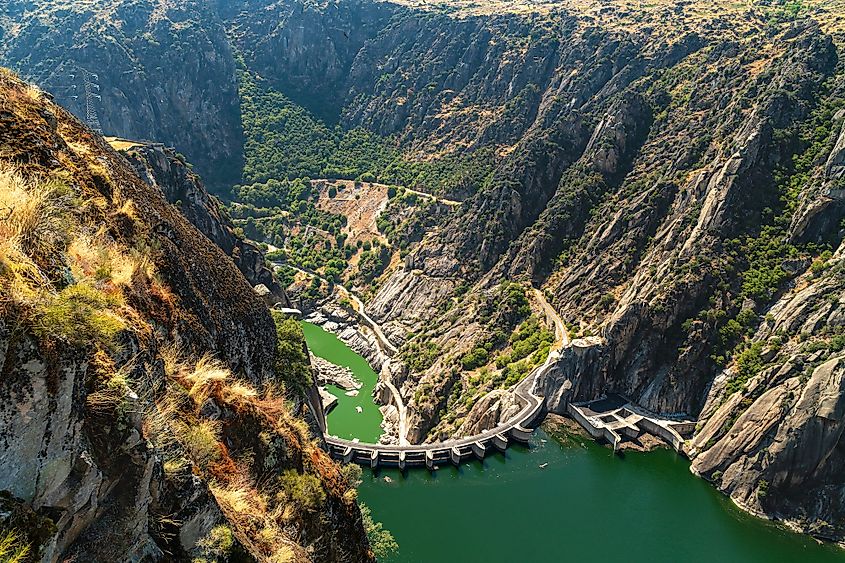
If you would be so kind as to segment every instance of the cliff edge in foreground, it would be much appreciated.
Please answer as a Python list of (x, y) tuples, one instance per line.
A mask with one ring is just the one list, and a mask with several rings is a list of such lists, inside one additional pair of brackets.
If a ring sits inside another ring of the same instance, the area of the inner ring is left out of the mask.
[(192, 226), (157, 190), (140, 180), (122, 157), (39, 91), (0, 70), (0, 423), (0, 535), (28, 560), (127, 561), (372, 561), (353, 486), (313, 440), (304, 421), (303, 390), (309, 385), (310, 371), (295, 322), (273, 317), (230, 258)]

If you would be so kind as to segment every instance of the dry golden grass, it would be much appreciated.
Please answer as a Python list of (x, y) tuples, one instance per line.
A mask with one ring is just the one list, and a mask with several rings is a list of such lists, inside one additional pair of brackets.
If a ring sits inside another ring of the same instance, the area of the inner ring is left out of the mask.
[(38, 303), (53, 288), (49, 275), (61, 262), (61, 256), (69, 240), (72, 223), (70, 212), (71, 202), (64, 189), (54, 182), (35, 180), (24, 177), (13, 165), (0, 161), (0, 305), (16, 304), (30, 307)]
[(149, 279), (154, 275), (152, 262), (145, 253), (137, 249), (122, 249), (106, 234), (105, 228), (93, 233), (84, 231), (79, 224), (80, 203), (66, 183), (57, 179), (26, 176), (14, 165), (0, 161), (0, 305), (14, 305), (21, 312), (26, 311), (28, 321), (40, 336), (61, 339), (80, 346), (108, 344), (127, 324), (122, 313), (140, 318), (125, 307), (124, 292), (140, 274)]
[(183, 353), (179, 348), (173, 345), (166, 345), (159, 350), (159, 356), (162, 360), (164, 364), (164, 368), (165, 376), (170, 379), (175, 379), (181, 376), (181, 371), (185, 365), (182, 360)]
[(123, 251), (101, 231), (94, 235), (85, 234), (75, 237), (69, 246), (67, 253), (71, 263), (71, 268), (75, 279), (80, 280), (89, 279), (99, 283), (107, 283), (116, 287), (129, 286), (136, 274), (141, 273), (149, 278), (153, 273), (152, 262), (147, 256), (135, 251), (127, 253)]
[(186, 449), (192, 460), (200, 467), (206, 468), (213, 463), (220, 461), (222, 454), (220, 440), (220, 424), (215, 421), (206, 420), (198, 421), (188, 419), (174, 421), (174, 431), (179, 441)]
[(184, 376), (183, 382), (186, 386), (189, 395), (198, 407), (202, 405), (212, 394), (219, 394), (222, 387), (224, 387), (231, 375), (229, 371), (222, 362), (217, 361), (211, 356), (206, 354), (199, 359), (191, 372)]
[(33, 102), (40, 103), (44, 100), (44, 92), (36, 85), (28, 83), (25, 90), (26, 95), (30, 98)]
[(110, 137), (108, 136), (103, 138), (110, 144), (112, 148), (118, 151), (127, 150), (137, 146), (140, 146), (139, 143), (117, 137)]
[(184, 388), (195, 407), (199, 409), (210, 397), (222, 403), (236, 407), (252, 404), (257, 407), (262, 406), (267, 409), (274, 412), (284, 407), (266, 399), (259, 399), (259, 395), (254, 387), (234, 377), (226, 365), (208, 354), (204, 355), (192, 366), (181, 359), (179, 351), (172, 348), (162, 350), (166, 374)]
[(277, 499), (278, 485), (259, 487), (252, 471), (252, 456), (244, 455), (235, 461), (221, 441), (221, 422), (203, 419), (199, 410), (209, 399), (239, 416), (248, 417), (266, 426), (268, 438), (272, 435), (282, 437), (287, 451), (300, 451), (308, 466), (317, 465), (315, 471), (301, 476), (322, 490), (323, 474), (340, 475), (339, 470), (323, 467), (323, 457), (313, 455), (314, 448), (307, 425), (292, 414), (283, 397), (269, 385), (261, 394), (252, 386), (235, 378), (225, 364), (206, 354), (195, 361), (185, 358), (180, 349), (170, 346), (159, 350), (168, 382), (166, 391), (144, 419), (144, 435), (158, 451), (164, 451), (165, 472), (171, 474), (183, 472), (187, 467), (186, 453), (196, 470), (208, 478), (212, 492), (237, 536), (269, 561), (296, 561), (301, 549), (286, 531), (301, 515), (296, 503)]
[(133, 363), (129, 362), (118, 368), (111, 357), (102, 350), (97, 350), (92, 363), (98, 375), (97, 389), (88, 395), (86, 402), (87, 408), (95, 413), (103, 415), (113, 415), (124, 405), (130, 390), (129, 385), (129, 375), (133, 368)]
[(117, 213), (125, 216), (137, 222), (139, 219), (137, 207), (133, 200), (127, 200), (117, 209)]
[(41, 264), (49, 260), (63, 251), (70, 237), (69, 228), (71, 224), (70, 211), (73, 205), (67, 190), (55, 182), (32, 180), (26, 178), (13, 166), (7, 163), (0, 163), (0, 245), (16, 253), (24, 255), (33, 262)]
[(4, 563), (25, 563), (30, 560), (31, 547), (26, 541), (24, 535), (15, 530), (0, 530), (0, 560)]
[(270, 561), (279, 563), (296, 561), (297, 544), (291, 540), (283, 527), (290, 518), (289, 507), (277, 506), (271, 509), (261, 493), (246, 481), (238, 481), (225, 486), (212, 484), (210, 489), (227, 519), (241, 535), (249, 538), (254, 547)]

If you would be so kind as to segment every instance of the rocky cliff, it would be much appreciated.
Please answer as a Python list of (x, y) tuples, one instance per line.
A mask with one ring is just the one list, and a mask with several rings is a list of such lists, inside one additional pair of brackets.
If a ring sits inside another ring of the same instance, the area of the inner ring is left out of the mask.
[(241, 272), (254, 287), (263, 286), (267, 289), (266, 298), (271, 306), (279, 302), (285, 307), (291, 307), (291, 302), (268, 265), (263, 252), (258, 246), (240, 236), (219, 201), (207, 191), (201, 180), (175, 152), (159, 145), (149, 144), (132, 144), (123, 151), (136, 173), (146, 182), (163, 193), (168, 202), (177, 206), (180, 212), (203, 234), (230, 256)]
[(164, 3), (125, 1), (113, 3), (80, 3), (72, 0), (38, 3), (10, 1), (4, 9), (8, 16), (0, 19), (4, 34), (0, 47), (0, 60), (55, 95), (58, 102), (85, 121), (94, 116), (104, 133), (132, 139), (163, 141), (183, 152), (215, 186), (228, 184), (239, 179), (243, 147), (243, 138), (234, 59), (222, 23), (204, 1), (190, 0)]
[(3, 537), (34, 560), (134, 561), (247, 560), (341, 561), (373, 559), (348, 479), (314, 443), (305, 423), (290, 350), (301, 350), (301, 340), (284, 345), (267, 309), (229, 257), (191, 225), (161, 193), (140, 179), (117, 152), (38, 91), (3, 71), (0, 75), (0, 197), (5, 211), (0, 229), (0, 350), (2, 354), (0, 480)]
[[(731, 367), (716, 378), (708, 393), (702, 416), (703, 422), (692, 443), (693, 471), (709, 479), (739, 504), (754, 513), (782, 518), (803, 532), (839, 541), (842, 536), (842, 477), (839, 460), (843, 427), (843, 368), (845, 364), (845, 245), (841, 244), (838, 249), (819, 258), (767, 312), (764, 322), (755, 330), (750, 347)], [(817, 238), (826, 226), (842, 221), (844, 193), (840, 186), (845, 172), (839, 165), (845, 152), (845, 123), (840, 122), (845, 115), (839, 112), (837, 122), (842, 133), (814, 176), (791, 225), (792, 239)], [(755, 362), (758, 367), (739, 392), (731, 393), (731, 384)]]

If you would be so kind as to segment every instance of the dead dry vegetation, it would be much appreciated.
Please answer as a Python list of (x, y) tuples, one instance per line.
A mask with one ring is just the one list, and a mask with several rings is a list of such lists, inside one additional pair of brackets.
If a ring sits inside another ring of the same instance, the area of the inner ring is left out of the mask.
[[(318, 465), (310, 461), (325, 455), (311, 439), (308, 428), (301, 419), (293, 417), (282, 392), (269, 387), (260, 392), (249, 384), (234, 377), (226, 366), (207, 355), (194, 362), (187, 361), (174, 347), (161, 350), (167, 382), (165, 392), (156, 400), (144, 418), (144, 435), (163, 455), (165, 473), (175, 477), (187, 472), (203, 477), (238, 539), (271, 562), (296, 561), (307, 557), (295, 538), (295, 530), (302, 527), (302, 520), (321, 509), (326, 497)], [(223, 434), (226, 427), (235, 432), (238, 425), (257, 421), (264, 429), (258, 438), (266, 447), (261, 460), (256, 460), (254, 452), (233, 452), (225, 444)], [(288, 469), (279, 474), (271, 470), (284, 461), (300, 462), (300, 468)]]
[(0, 161), (0, 314), (20, 325), (29, 325), (40, 337), (81, 346), (91, 344), (101, 350), (109, 350), (122, 330), (132, 327), (142, 331), (146, 328), (126, 307), (126, 294), (157, 283), (152, 264), (143, 248), (123, 249), (102, 229), (92, 230), (82, 227), (81, 218), (87, 205), (62, 177), (26, 177), (15, 165)]
[(845, 32), (845, 3), (841, 0), (742, 0), (722, 2), (707, 0), (653, 0), (646, 2), (639, 0), (542, 0), (538, 1), (522, 0), (391, 0), (396, 3), (423, 10), (445, 12), (459, 18), (505, 14), (547, 14), (558, 11), (564, 11), (577, 16), (585, 26), (599, 25), (607, 29), (625, 29), (644, 24), (657, 27), (662, 33), (671, 30), (697, 29), (716, 20), (724, 20), (730, 24), (725, 31), (736, 36), (741, 36), (768, 19), (800, 14), (808, 15), (817, 19), (828, 34)]

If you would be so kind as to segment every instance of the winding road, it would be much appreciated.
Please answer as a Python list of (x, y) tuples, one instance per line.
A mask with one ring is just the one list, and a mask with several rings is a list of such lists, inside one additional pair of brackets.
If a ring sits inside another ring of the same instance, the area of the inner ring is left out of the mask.
[(532, 287), (532, 294), (542, 309), (548, 320), (554, 325), (555, 335), (555, 343), (552, 350), (559, 350), (569, 344), (569, 335), (565, 324), (557, 312), (547, 300), (542, 290)]
[(405, 191), (434, 201), (448, 206), (459, 206), (462, 202), (454, 200), (444, 199), (429, 193), (423, 192), (405, 187)]

